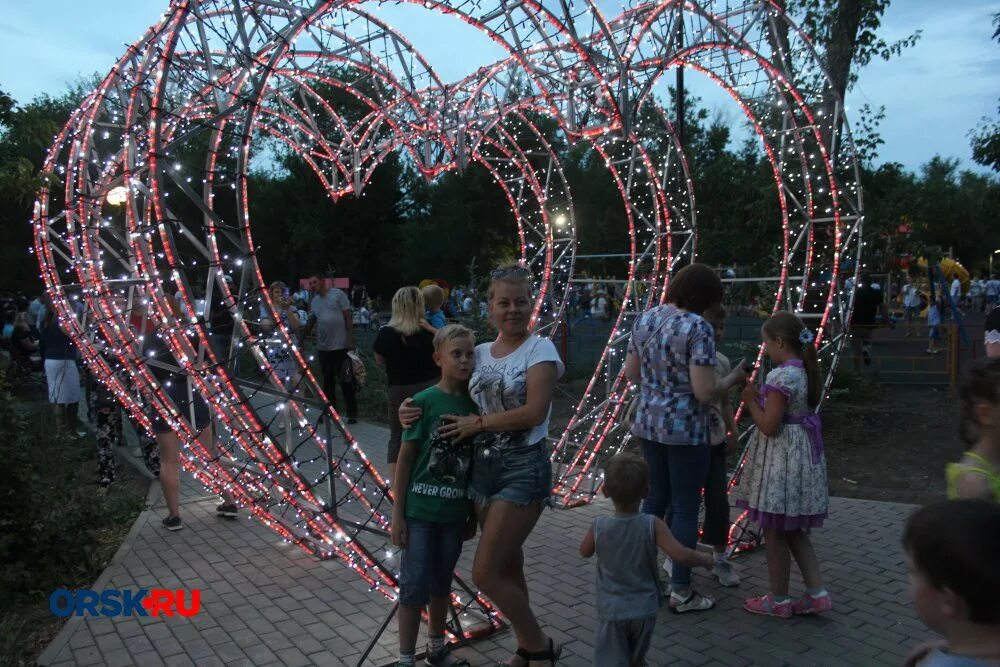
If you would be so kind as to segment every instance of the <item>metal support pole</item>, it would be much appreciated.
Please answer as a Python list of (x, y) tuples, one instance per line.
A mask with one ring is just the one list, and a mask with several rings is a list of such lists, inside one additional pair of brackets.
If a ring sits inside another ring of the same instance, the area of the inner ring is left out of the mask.
[(958, 337), (960, 323), (954, 322), (949, 325), (949, 339), (948, 343), (949, 349), (948, 359), (949, 363), (949, 383), (951, 388), (956, 387), (958, 383), (960, 360), (960, 347)]
[[(679, 144), (683, 146), (685, 142), (684, 119), (685, 103), (684, 80), (684, 68), (682, 63), (677, 64), (676, 81), (676, 101), (675, 105), (676, 109), (676, 113), (675, 128)], [(677, 34), (676, 49), (678, 52), (683, 48), (684, 32), (683, 18), (684, 16), (684, 3), (678, 4), (677, 27)]]
[(400, 604), (396, 602), (370, 641), (361, 655), (357, 663), (357, 667), (362, 667), (391, 622), (397, 612)]
[(323, 420), (326, 451), (327, 457), (327, 483), (329, 498), (329, 503), (328, 510), (336, 518), (336, 503), (334, 479), (334, 470), (332, 444), (331, 416), (326, 415), (326, 408), (324, 407), (321, 413)]

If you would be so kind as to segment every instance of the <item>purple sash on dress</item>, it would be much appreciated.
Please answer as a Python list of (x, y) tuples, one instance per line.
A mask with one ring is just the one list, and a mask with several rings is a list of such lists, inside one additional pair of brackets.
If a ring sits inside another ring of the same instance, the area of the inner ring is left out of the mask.
[[(791, 416), (786, 413), (782, 420), (784, 424), (794, 424), (801, 425), (807, 433), (811, 447), (811, 458), (814, 465), (819, 463), (824, 453), (824, 444), (822, 436), (822, 427), (820, 418), (814, 411), (796, 416)], [(759, 405), (764, 408), (764, 399), (769, 391), (777, 391), (785, 395), (787, 399), (791, 400), (791, 396), (787, 389), (766, 384), (762, 388), (762, 394), (758, 398)], [(781, 364), (778, 368), (788, 366), (793, 367), (804, 368), (804, 363), (798, 359), (791, 359)]]
[(811, 447), (812, 461), (814, 465), (819, 463), (824, 453), (824, 444), (822, 434), (822, 429), (820, 417), (815, 412), (811, 412), (797, 416), (791, 416), (786, 414), (783, 419), (783, 423), (788, 424), (796, 424), (801, 425), (806, 432), (810, 442)]

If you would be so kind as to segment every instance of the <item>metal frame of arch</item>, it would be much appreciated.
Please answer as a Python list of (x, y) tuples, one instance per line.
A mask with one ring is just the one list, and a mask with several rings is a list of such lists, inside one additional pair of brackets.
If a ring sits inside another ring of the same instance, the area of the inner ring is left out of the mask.
[[(74, 338), (90, 371), (113, 390), (137, 423), (147, 429), (156, 413), (183, 439), (182, 464), (211, 490), (233, 492), (240, 504), (284, 539), (322, 558), (338, 559), (357, 573), (369, 588), (396, 600), (398, 553), (387, 537), (391, 496), (386, 482), (326, 398), (303, 350), (283, 326), (264, 332), (262, 321), (279, 321), (258, 265), (248, 182), (251, 159), (266, 146), (280, 146), (308, 164), (331, 199), (362, 195), (379, 163), (396, 153), (426, 179), (478, 164), (492, 175), (511, 209), (521, 261), (536, 277), (535, 332), (553, 336), (565, 318), (568, 292), (585, 279), (572, 193), (557, 151), (539, 121), (553, 121), (566, 144), (586, 143), (604, 164), (622, 199), (627, 272), (620, 277), (622, 304), (603, 352), (565, 430), (554, 443), (555, 498), (565, 507), (588, 503), (601, 488), (600, 461), (629, 445), (621, 417), (634, 393), (621, 372), (632, 322), (643, 309), (664, 302), (671, 272), (697, 257), (696, 184), (680, 140), (652, 92), (664, 73), (679, 66), (703, 73), (732, 96), (760, 141), (772, 171), (782, 219), (762, 222), (776, 229), (774, 272), (753, 279), (773, 287), (773, 310), (794, 309), (813, 329), (831, 378), (845, 340), (852, 298), (839, 288), (842, 264), (859, 269), (863, 213), (858, 164), (843, 109), (810, 42), (773, 1), (708, 2), (677, 0), (633, 5), (609, 18), (593, 0), (574, 5), (538, 0), (491, 5), (465, 0), (415, 3), (429, 11), (458, 17), (504, 48), (508, 56), (454, 83), (443, 82), (406, 36), (378, 17), (379, 3), (328, 0), (173, 0), (161, 21), (131, 46), (58, 134), (44, 165), (51, 182), (39, 193), (34, 220), (35, 250), (61, 324)], [(456, 578), (451, 631), (466, 639), (502, 626), (501, 614), (472, 586)], [(210, 403), (215, 440), (204, 445), (192, 418), (171, 400), (155, 369), (167, 371)], [(289, 378), (268, 360), (277, 346), (292, 356), (296, 370)], [(328, 102), (327, 91), (350, 96), (360, 111), (348, 113)], [(107, 194), (125, 188), (124, 206), (110, 206)]]

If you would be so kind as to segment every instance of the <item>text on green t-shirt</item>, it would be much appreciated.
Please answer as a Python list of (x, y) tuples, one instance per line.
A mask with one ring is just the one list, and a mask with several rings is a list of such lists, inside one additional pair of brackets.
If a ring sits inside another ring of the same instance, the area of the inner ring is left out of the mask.
[(413, 396), (414, 407), (422, 409), (421, 418), (402, 434), (402, 440), (416, 442), (418, 449), (410, 474), (407, 490), (405, 514), (408, 518), (441, 523), (466, 521), (471, 511), (471, 503), (468, 497), (467, 485), (472, 456), (472, 438), (457, 442), (437, 435), (437, 430), (443, 423), (441, 417), (447, 414), (463, 416), (476, 413), (476, 406), (469, 396), (448, 394), (433, 386)]

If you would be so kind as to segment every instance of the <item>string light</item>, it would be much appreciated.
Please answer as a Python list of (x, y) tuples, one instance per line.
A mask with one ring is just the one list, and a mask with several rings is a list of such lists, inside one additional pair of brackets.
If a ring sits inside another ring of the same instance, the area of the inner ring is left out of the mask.
[[(842, 108), (806, 35), (772, 5), (749, 3), (715, 14), (713, 3), (688, 0), (638, 6), (608, 18), (594, 0), (552, 10), (535, 1), (498, 6), (463, 0), (420, 1), (425, 10), (455, 16), (503, 46), (507, 56), (454, 83), (445, 83), (408, 40), (364, 6), (322, 2), (309, 8), (247, 0), (247, 9), (206, 1), (172, 4), (161, 21), (133, 43), (56, 136), (42, 172), (59, 174), (63, 191), (46, 183), (34, 208), (35, 253), (60, 323), (74, 339), (89, 370), (115, 394), (140, 429), (151, 431), (154, 417), (166, 421), (182, 440), (182, 465), (214, 492), (226, 491), (283, 540), (323, 559), (337, 559), (388, 600), (397, 599), (396, 549), (389, 540), (390, 488), (326, 398), (307, 355), (276, 309), (257, 262), (248, 183), (255, 142), (268, 141), (304, 161), (332, 200), (363, 196), (376, 168), (393, 153), (426, 180), (476, 164), (490, 175), (513, 213), (521, 263), (535, 278), (531, 328), (541, 336), (565, 336), (569, 293), (596, 273), (577, 249), (577, 213), (560, 155), (566, 146), (583, 146), (606, 171), (622, 202), (626, 273), (620, 280), (621, 305), (582, 398), (554, 445), (555, 493), (563, 508), (590, 502), (602, 486), (601, 462), (630, 443), (621, 419), (635, 392), (622, 372), (631, 326), (639, 312), (665, 302), (669, 276), (698, 254), (696, 186), (684, 147), (652, 91), (664, 73), (677, 66), (702, 74), (729, 93), (752, 126), (773, 176), (781, 221), (774, 271), (764, 278), (769, 310), (794, 309), (813, 328), (831, 380), (844, 342), (853, 296), (840, 289), (841, 267), (861, 270), (863, 211), (857, 159)], [(452, 601), (463, 626), (450, 631), (472, 638), (501, 627), (504, 621), (490, 602), (459, 578)], [(161, 372), (172, 371), (175, 384), (204, 398), (213, 414), (215, 441), (206, 445), (189, 414), (172, 400)], [(670, 37), (680, 19), (692, 41), (679, 46)], [(734, 526), (732, 540), (746, 547), (754, 542)], [(353, 100), (350, 112), (330, 102), (341, 94)]]

